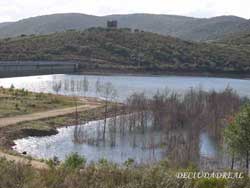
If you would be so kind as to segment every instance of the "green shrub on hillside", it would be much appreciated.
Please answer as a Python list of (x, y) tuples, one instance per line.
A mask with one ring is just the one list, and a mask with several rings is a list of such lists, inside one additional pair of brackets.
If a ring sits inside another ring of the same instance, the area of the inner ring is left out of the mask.
[(81, 156), (76, 153), (74, 153), (68, 156), (67, 157), (63, 165), (64, 165), (64, 167), (72, 169), (76, 169), (77, 168), (82, 167), (86, 164), (86, 160), (85, 158)]
[(76, 154), (74, 154), (68, 157), (68, 162), (65, 162), (71, 167), (77, 167), (73, 170), (70, 168), (65, 168), (63, 163), (61, 167), (41, 170), (35, 170), (28, 165), (16, 164), (12, 162), (8, 162), (4, 159), (0, 159), (0, 188), (75, 188), (152, 188), (249, 188), (250, 182), (249, 178), (231, 180), (215, 179), (201, 179), (197, 180), (177, 179), (176, 174), (177, 170), (173, 168), (169, 168), (165, 163), (160, 163), (156, 165), (135, 167), (128, 168), (124, 166), (120, 166), (107, 163), (104, 165), (99, 163), (87, 165), (80, 169), (76, 169), (83, 164), (83, 159)]

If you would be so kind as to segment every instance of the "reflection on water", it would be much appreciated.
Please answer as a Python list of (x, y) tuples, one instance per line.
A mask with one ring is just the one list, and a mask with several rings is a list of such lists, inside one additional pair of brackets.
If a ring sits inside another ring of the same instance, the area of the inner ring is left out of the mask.
[(136, 162), (140, 163), (157, 161), (163, 157), (163, 149), (160, 148), (160, 139), (161, 137), (160, 132), (150, 132), (150, 127), (146, 132), (136, 131), (130, 132), (127, 130), (122, 130), (118, 128), (113, 136), (114, 131), (112, 126), (110, 125), (111, 119), (108, 119), (108, 129), (107, 129), (105, 141), (102, 139), (103, 125), (103, 120), (90, 122), (77, 128), (82, 132), (83, 142), (76, 142), (74, 137), (76, 129), (76, 126), (65, 128), (60, 128), (57, 135), (39, 138), (37, 137), (30, 137), (14, 141), (16, 144), (15, 149), (20, 152), (25, 151), (32, 156), (39, 158), (52, 158), (56, 156), (63, 160), (69, 153), (76, 152), (87, 157), (88, 161), (97, 161), (102, 158), (118, 163), (122, 163), (129, 158), (133, 158)]
[(202, 155), (208, 157), (215, 157), (219, 155), (218, 150), (219, 152), (218, 144), (210, 137), (209, 136), (207, 133), (202, 133), (200, 137), (201, 156)]
[[(167, 88), (171, 90), (176, 91), (180, 93), (184, 92), (192, 87), (195, 88), (200, 87), (204, 90), (213, 90), (220, 91), (224, 89), (229, 86), (238, 92), (242, 96), (250, 96), (250, 80), (244, 79), (215, 78), (213, 77), (196, 77), (174, 76), (101, 76), (87, 75), (86, 77), (89, 82), (89, 89), (86, 95), (89, 96), (99, 97), (96, 91), (96, 83), (98, 80), (103, 83), (107, 82), (111, 82), (116, 90), (117, 90), (120, 101), (125, 99), (129, 96), (135, 92), (145, 92), (149, 96), (155, 94), (157, 90), (161, 90)], [(85, 76), (83, 75), (49, 75), (45, 76), (34, 76), (28, 77), (10, 78), (0, 79), (0, 86), (9, 87), (13, 84), (17, 88), (24, 88), (31, 91), (56, 93), (53, 89), (53, 83), (60, 81), (62, 85), (62, 87), (59, 92), (60, 94), (70, 95), (74, 94), (83, 96), (84, 94), (82, 90), (81, 91), (77, 90), (78, 84), (80, 84), (83, 80)]]
[[(37, 158), (42, 158), (49, 159), (57, 156), (60, 160), (64, 160), (67, 155), (76, 152), (86, 157), (88, 161), (97, 161), (103, 158), (116, 163), (121, 164), (130, 158), (135, 160), (138, 163), (151, 163), (163, 159), (168, 153), (165, 143), (167, 138), (165, 134), (161, 131), (158, 131), (152, 128), (150, 122), (143, 132), (139, 127), (130, 130), (129, 126), (118, 126), (114, 129), (113, 119), (108, 119), (107, 123), (108, 126), (105, 139), (104, 141), (102, 138), (104, 120), (90, 122), (84, 125), (67, 127), (58, 129), (59, 134), (53, 136), (39, 137), (32, 137), (16, 140), (15, 143), (14, 149), (19, 152), (25, 151), (30, 155)], [(202, 133), (200, 137), (200, 155), (212, 158), (216, 157), (217, 153), (216, 146), (210, 139), (207, 134)], [(82, 142), (76, 141), (76, 130), (81, 134)], [(118, 122), (122, 120), (121, 116), (116, 118)]]

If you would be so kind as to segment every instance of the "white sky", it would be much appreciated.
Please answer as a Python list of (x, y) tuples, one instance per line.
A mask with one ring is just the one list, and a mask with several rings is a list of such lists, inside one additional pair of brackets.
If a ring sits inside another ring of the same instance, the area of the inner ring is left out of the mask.
[(125, 0), (56, 0), (0, 0), (0, 22), (14, 21), (34, 16), (57, 13), (70, 13), (68, 12), (82, 13), (94, 15), (122, 14), (131, 13), (145, 13), (168, 14), (183, 15), (197, 17), (210, 17), (222, 15), (234, 15), (250, 19), (250, 0)]

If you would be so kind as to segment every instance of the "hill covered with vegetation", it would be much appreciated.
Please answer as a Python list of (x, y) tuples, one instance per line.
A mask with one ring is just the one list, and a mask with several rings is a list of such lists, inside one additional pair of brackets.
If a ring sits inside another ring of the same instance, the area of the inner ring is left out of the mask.
[(28, 36), (24, 35), (16, 38), (9, 38), (0, 40), (0, 60), (4, 61), (11, 60), (52, 60), (77, 61), (81, 62), (81, 70), (105, 70), (133, 70), (131, 71), (166, 72), (170, 71), (177, 72), (211, 72), (215, 73), (219, 72), (224, 73), (249, 73), (250, 69), (250, 48), (220, 43), (197, 43), (184, 41), (179, 39), (147, 32), (133, 32), (128, 29), (124, 29), (110, 30), (102, 28), (93, 28), (82, 32), (73, 30), (55, 34), (36, 36)]
[(156, 33), (193, 41), (208, 41), (220, 39), (227, 35), (246, 31), (250, 31), (250, 21), (246, 19), (234, 16), (222, 16), (210, 18), (203, 18), (205, 19), (173, 15), (142, 14), (134, 14), (116, 15), (102, 16), (102, 17), (83, 14), (70, 13), (68, 14), (57, 14), (34, 17), (15, 22), (0, 24), (0, 38), (18, 36), (24, 34), (28, 35), (33, 34), (39, 35), (65, 31), (71, 29), (82, 31), (91, 27), (105, 27), (107, 20), (117, 20), (121, 28), (128, 27), (126, 28), (138, 29)]
[(226, 37), (222, 40), (219, 42), (224, 43), (232, 45), (250, 45), (250, 32), (245, 32), (237, 34), (236, 34)]

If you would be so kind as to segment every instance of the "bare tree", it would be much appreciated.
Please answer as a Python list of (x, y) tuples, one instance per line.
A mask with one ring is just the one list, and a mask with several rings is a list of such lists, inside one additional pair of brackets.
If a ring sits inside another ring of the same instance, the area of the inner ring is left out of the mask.
[(64, 90), (67, 91), (69, 90), (69, 80), (65, 80), (64, 83)]
[(74, 93), (75, 91), (75, 80), (73, 79), (71, 79), (70, 84), (71, 92)]
[(89, 88), (89, 82), (87, 78), (88, 77), (84, 77), (84, 79), (82, 85), (83, 83), (82, 87), (83, 85), (84, 96), (86, 96), (86, 92), (88, 92)]
[(101, 90), (101, 82), (99, 78), (98, 78), (95, 84), (95, 87), (96, 91), (95, 89), (96, 95), (100, 94)]
[(57, 92), (55, 93), (58, 94), (62, 87), (62, 82), (60, 81), (58, 82), (54, 81), (52, 85), (53, 91)]
[(106, 83), (104, 83), (101, 87), (100, 92), (101, 90), (101, 95), (105, 100), (105, 104), (104, 121), (103, 138), (105, 140), (106, 129), (108, 110), (108, 106), (111, 99), (112, 101), (112, 97), (116, 95), (115, 94), (116, 91), (113, 86), (112, 83), (108, 82)]

